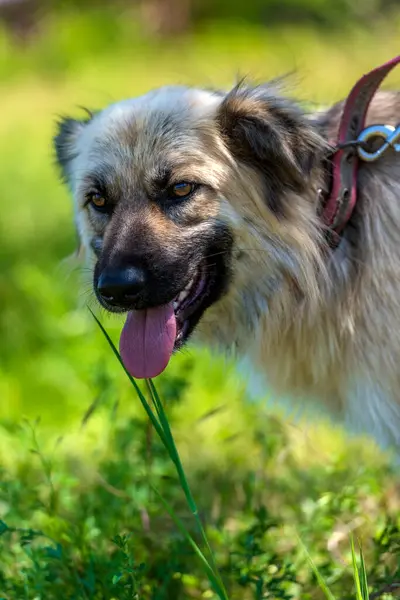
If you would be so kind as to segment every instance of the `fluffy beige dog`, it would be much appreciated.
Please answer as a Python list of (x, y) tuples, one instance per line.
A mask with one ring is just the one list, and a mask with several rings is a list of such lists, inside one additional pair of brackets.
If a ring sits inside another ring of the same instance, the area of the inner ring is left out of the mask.
[[(164, 87), (137, 98), (118, 102), (82, 121), (68, 118), (60, 121), (55, 143), (58, 161), (75, 200), (76, 221), (82, 243), (93, 262), (94, 290), (102, 306), (111, 311), (128, 313), (119, 348), (127, 368), (135, 377), (154, 377), (165, 368), (172, 354), (191, 338), (246, 359), (277, 393), (321, 403), (355, 430), (369, 432), (384, 446), (393, 446), (400, 451), (400, 154), (392, 147), (377, 163), (361, 163), (358, 174), (358, 200), (336, 248), (332, 248), (321, 216), (322, 191), (329, 184), (330, 141), (336, 137), (343, 105), (314, 115), (306, 114), (300, 106), (282, 96), (274, 84), (258, 86), (240, 84), (227, 93), (181, 87)], [(396, 126), (400, 120), (400, 93), (377, 93), (368, 112), (368, 122)]]

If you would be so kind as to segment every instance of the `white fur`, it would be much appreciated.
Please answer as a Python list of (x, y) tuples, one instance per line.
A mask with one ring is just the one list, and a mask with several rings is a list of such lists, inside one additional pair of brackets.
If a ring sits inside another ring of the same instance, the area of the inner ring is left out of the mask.
[[(383, 450), (400, 448), (400, 430), (398, 426), (400, 419), (400, 408), (379, 385), (375, 384), (368, 379), (361, 377), (351, 383), (349, 387), (345, 413), (343, 417), (345, 426), (349, 434), (373, 436)], [(238, 361), (238, 369), (240, 376), (245, 382), (247, 392), (252, 400), (262, 400), (268, 398), (269, 402), (284, 410), (286, 414), (295, 419), (304, 416), (305, 412), (312, 411), (323, 417), (328, 416), (322, 405), (315, 400), (309, 399), (303, 402), (297, 397), (295, 401), (289, 398), (275, 398), (265, 375), (255, 369), (248, 357), (244, 357)], [(397, 450), (395, 458), (400, 466), (400, 450)], [(335, 422), (338, 415), (333, 415)]]
[(367, 434), (372, 435), (383, 449), (396, 448), (400, 459), (400, 431), (399, 427), (400, 419), (400, 405), (393, 401), (388, 394), (382, 387), (366, 378), (359, 378), (351, 384), (346, 404), (346, 411), (344, 416), (345, 424), (348, 429), (356, 434)]
[(311, 417), (315, 415), (322, 417), (327, 417), (328, 413), (323, 405), (315, 400), (314, 402), (307, 398), (307, 402), (299, 398), (294, 399), (275, 395), (273, 390), (268, 383), (267, 376), (263, 372), (256, 370), (251, 360), (247, 355), (238, 360), (237, 367), (238, 373), (241, 379), (245, 383), (247, 394), (252, 401), (266, 401), (276, 409), (283, 412), (285, 416), (295, 420), (303, 417), (306, 415)]

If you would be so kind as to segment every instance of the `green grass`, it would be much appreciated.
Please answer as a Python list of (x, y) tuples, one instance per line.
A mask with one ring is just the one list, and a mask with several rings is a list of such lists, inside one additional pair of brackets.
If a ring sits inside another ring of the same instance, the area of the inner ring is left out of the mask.
[[(197, 554), (166, 511), (155, 489), (204, 553), (205, 547), (178, 480), (174, 465), (149, 423), (142, 406), (85, 307), (87, 303), (99, 314), (91, 296), (88, 275), (77, 263), (60, 264), (74, 249), (71, 203), (56, 175), (50, 142), (57, 113), (78, 112), (77, 106), (101, 107), (113, 99), (140, 93), (153, 86), (174, 81), (227, 86), (239, 72), (267, 78), (298, 69), (298, 95), (313, 102), (327, 102), (343, 96), (361, 72), (398, 53), (398, 18), (372, 31), (353, 30), (334, 35), (314, 30), (245, 28), (236, 24), (212, 24), (184, 39), (153, 44), (133, 34), (126, 21), (73, 15), (52, 23), (50, 32), (29, 49), (16, 48), (4, 34), (0, 42), (0, 74), (1, 138), (0, 185), (3, 210), (0, 214), (0, 520), (0, 598), (11, 600), (134, 598), (166, 600), (217, 598)], [(186, 475), (229, 599), (291, 598), (320, 600), (325, 596), (303, 550), (299, 537), (331, 594), (339, 600), (357, 599), (350, 535), (361, 540), (370, 597), (383, 587), (395, 594), (394, 583), (400, 580), (399, 482), (386, 457), (368, 440), (350, 440), (343, 432), (320, 421), (296, 420), (293, 415), (282, 416), (269, 394), (257, 404), (248, 400), (231, 364), (205, 350), (195, 349), (182, 353), (156, 382)], [(121, 320), (99, 315), (114, 341), (121, 327)], [(361, 593), (365, 596), (365, 578), (359, 561)]]

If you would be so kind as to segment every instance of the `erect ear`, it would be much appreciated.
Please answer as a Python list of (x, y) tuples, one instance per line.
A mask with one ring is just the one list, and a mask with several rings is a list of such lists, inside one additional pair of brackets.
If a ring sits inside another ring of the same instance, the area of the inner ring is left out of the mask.
[(56, 156), (56, 160), (61, 170), (61, 174), (64, 180), (68, 183), (70, 174), (69, 170), (71, 162), (78, 154), (77, 145), (78, 139), (87, 123), (89, 122), (92, 117), (91, 113), (89, 113), (89, 117), (82, 120), (78, 120), (68, 117), (62, 117), (57, 122), (57, 131), (53, 140)]
[(249, 87), (239, 84), (226, 95), (220, 106), (217, 118), (222, 136), (231, 153), (239, 160), (257, 168), (264, 174), (270, 202), (277, 203), (277, 196), (287, 188), (300, 192), (306, 188), (312, 168), (325, 144), (304, 114), (296, 104), (276, 94), (276, 90), (267, 86)]

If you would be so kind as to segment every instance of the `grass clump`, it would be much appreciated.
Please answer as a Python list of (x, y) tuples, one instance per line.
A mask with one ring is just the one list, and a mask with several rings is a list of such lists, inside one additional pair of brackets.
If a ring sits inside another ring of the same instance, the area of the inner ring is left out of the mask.
[[(0, 491), (0, 505), (4, 518), (0, 524), (0, 597), (10, 600), (23, 598), (52, 600), (57, 598), (171, 600), (192, 598), (299, 599), (361, 600), (387, 589), (386, 599), (393, 598), (400, 573), (399, 562), (400, 533), (397, 507), (390, 507), (393, 491), (388, 484), (391, 470), (381, 465), (363, 472), (350, 462), (333, 461), (324, 472), (314, 463), (304, 467), (296, 458), (282, 423), (266, 414), (257, 415), (265, 437), (251, 433), (247, 440), (250, 461), (238, 471), (192, 463), (189, 477), (176, 468), (175, 441), (166, 452), (165, 439), (152, 435), (147, 419), (136, 416), (129, 419), (117, 417), (118, 411), (113, 405), (105, 413), (107, 425), (100, 434), (108, 439), (106, 450), (86, 453), (63, 449), (67, 435), (48, 456), (41, 447), (40, 423), (26, 424), (10, 434), (26, 440), (26, 450), (21, 453), (13, 474), (3, 468)], [(146, 404), (169, 437), (174, 424), (180, 438), (183, 433), (171, 409), (171, 426), (164, 423), (166, 417), (154, 388), (149, 381), (152, 404)], [(357, 535), (362, 536), (364, 553), (358, 565), (349, 545), (351, 524), (356, 522)], [(96, 418), (96, 410), (88, 417), (85, 410), (80, 440), (87, 436)], [(348, 528), (339, 541), (333, 542), (344, 523)], [(175, 408), (183, 409), (183, 394), (175, 399)], [(145, 403), (148, 390), (137, 387)], [(352, 451), (360, 457), (362, 449), (354, 447)], [(204, 415), (205, 419), (213, 420), (217, 415)], [(297, 542), (299, 533), (304, 543)]]
[[(179, 600), (184, 598), (255, 599), (275, 598), (285, 600), (320, 598), (331, 600), (369, 600), (380, 597), (393, 598), (400, 574), (399, 556), (400, 536), (398, 515), (386, 514), (363, 523), (361, 506), (366, 499), (382, 502), (386, 494), (379, 495), (373, 481), (379, 475), (369, 470), (362, 478), (354, 465), (332, 464), (323, 477), (324, 486), (332, 491), (320, 497), (315, 483), (322, 473), (314, 467), (305, 471), (287, 450), (288, 440), (279, 421), (263, 420), (264, 436), (252, 436), (252, 451), (259, 445), (262, 459), (236, 474), (221, 470), (213, 488), (207, 480), (206, 472), (199, 467), (189, 476), (205, 506), (203, 516), (199, 512), (181, 460), (163, 404), (153, 382), (148, 379), (144, 388), (127, 374), (144, 409), (151, 428), (139, 417), (119, 425), (111, 423), (108, 433), (110, 446), (94, 472), (89, 475), (81, 458), (72, 468), (70, 451), (60, 463), (55, 450), (50, 458), (42, 452), (38, 432), (39, 422), (24, 425), (37, 468), (20, 464), (17, 479), (4, 477), (0, 496), (0, 505), (6, 506), (11, 522), (0, 521), (0, 588), (5, 599), (26, 598), (141, 599)], [(343, 522), (359, 522), (357, 530), (364, 535), (368, 562), (361, 550), (358, 561), (350, 533), (343, 535), (340, 545), (326, 544), (326, 537), (332, 537), (339, 520)], [(98, 319), (94, 317), (122, 367), (122, 361), (111, 338)], [(81, 426), (88, 427), (98, 407), (84, 412)], [(343, 485), (343, 481), (352, 481), (357, 473), (359, 487)], [(214, 490), (215, 505), (203, 491)], [(122, 531), (116, 532), (116, 524), (125, 524)], [(297, 533), (300, 529), (304, 542), (298, 541)], [(260, 464), (264, 464), (269, 472), (260, 471)], [(56, 449), (62, 446), (62, 440), (57, 440)], [(375, 518), (380, 510), (374, 505)], [(204, 417), (212, 420), (216, 413)], [(304, 504), (305, 488), (308, 502)], [(28, 488), (31, 496), (23, 495)]]

